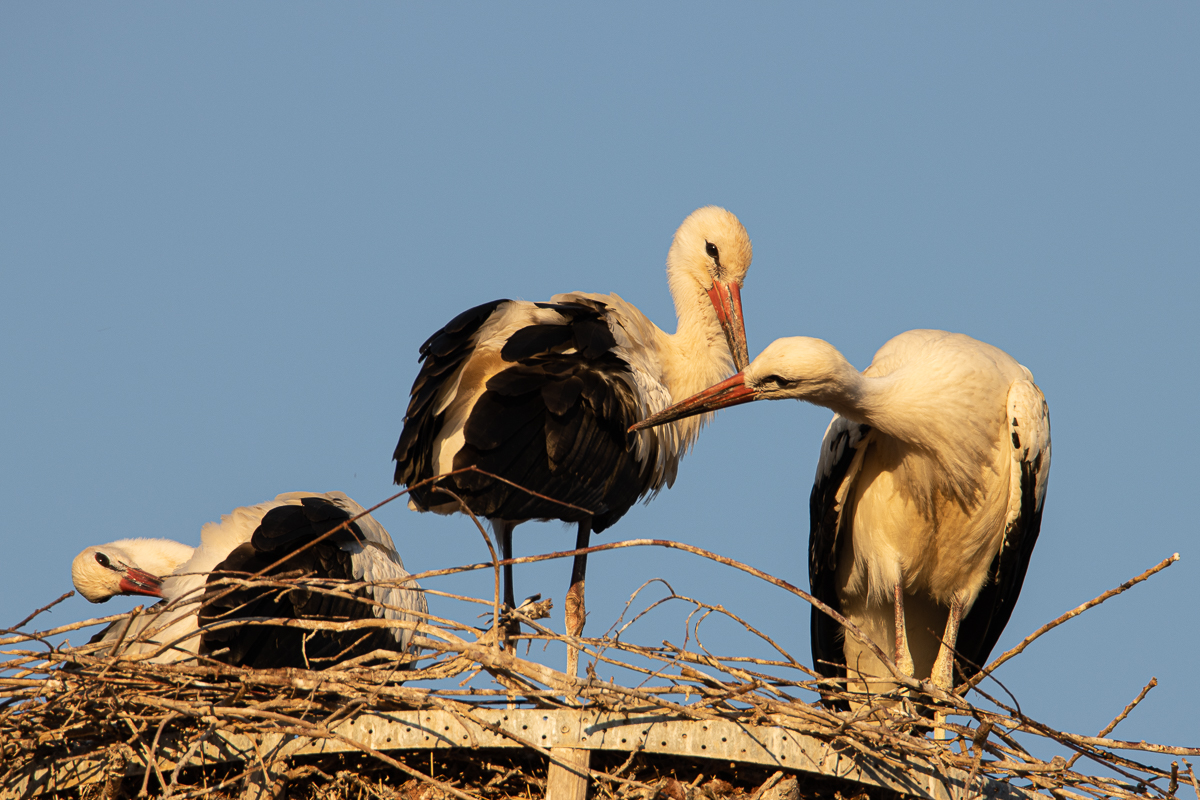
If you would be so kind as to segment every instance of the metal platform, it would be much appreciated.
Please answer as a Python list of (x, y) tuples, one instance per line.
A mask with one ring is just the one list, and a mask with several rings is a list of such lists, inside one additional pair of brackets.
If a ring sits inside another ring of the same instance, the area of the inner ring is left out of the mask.
[[(886, 789), (924, 800), (965, 800), (976, 797), (1003, 800), (1029, 800), (1035, 793), (978, 775), (967, 788), (967, 774), (957, 769), (942, 770), (931, 762), (911, 757), (896, 757), (893, 764), (770, 724), (748, 725), (726, 720), (687, 720), (660, 714), (619, 714), (581, 710), (510, 710), (469, 708), (469, 718), (447, 711), (365, 712), (331, 726), (328, 738), (317, 739), (280, 733), (257, 738), (216, 730), (197, 748), (171, 737), (169, 725), (155, 751), (161, 772), (171, 774), (183, 757), (192, 765), (255, 761), (270, 754), (277, 758), (352, 752), (443, 749), (531, 748), (549, 753), (551, 748), (618, 751), (632, 751), (744, 763), (821, 776)], [(93, 756), (38, 768), (2, 792), (5, 798), (25, 798), (103, 781), (105, 763)], [(146, 764), (130, 763), (127, 774), (143, 774)]]

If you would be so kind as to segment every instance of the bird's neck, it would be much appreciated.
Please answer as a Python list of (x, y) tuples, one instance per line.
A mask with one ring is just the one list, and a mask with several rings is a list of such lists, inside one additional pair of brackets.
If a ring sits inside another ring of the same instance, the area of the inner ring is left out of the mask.
[(671, 393), (671, 402), (678, 402), (734, 374), (734, 364), (725, 336), (707, 292), (692, 280), (670, 274), (670, 284), (677, 316), (677, 328), (675, 334), (666, 334), (666, 349), (670, 356), (663, 365), (664, 382)]
[(958, 396), (943, 386), (931, 386), (901, 371), (883, 376), (865, 376), (856, 372), (835, 402), (822, 403), (847, 419), (869, 425), (888, 437), (892, 446), (905, 456), (910, 465), (922, 464), (936, 480), (936, 490), (965, 504), (973, 503), (984, 471), (990, 468), (996, 421), (983, 412), (982, 403), (968, 395)]
[[(648, 321), (641, 335), (654, 341), (653, 370), (670, 398), (657, 396), (646, 409), (646, 413), (655, 413), (734, 374), (734, 363), (714, 309), (706, 291), (694, 281), (685, 279), (669, 268), (668, 276), (677, 316), (676, 333), (667, 333)], [(713, 414), (703, 414), (678, 420), (651, 431), (643, 431), (638, 440), (645, 444), (654, 439), (660, 454), (653, 484), (655, 489), (673, 484), (679, 459), (694, 443), (701, 429), (711, 418)]]
[(813, 402), (827, 407), (849, 420), (866, 424), (894, 438), (916, 445), (922, 445), (923, 433), (921, 425), (917, 424), (912, 413), (905, 413), (909, 398), (905, 396), (904, 387), (895, 375), (869, 377), (860, 373), (847, 363), (846, 368), (837, 375), (836, 381), (823, 391), (815, 392), (811, 398)]
[(171, 574), (183, 563), (191, 558), (195, 548), (169, 539), (150, 538), (128, 540), (118, 543), (124, 551), (131, 555), (139, 568), (153, 575), (161, 577)]

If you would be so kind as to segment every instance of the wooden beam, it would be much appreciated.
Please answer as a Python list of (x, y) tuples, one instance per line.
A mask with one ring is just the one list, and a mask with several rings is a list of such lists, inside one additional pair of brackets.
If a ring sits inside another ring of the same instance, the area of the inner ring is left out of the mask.
[(586, 800), (588, 790), (591, 749), (557, 747), (550, 750), (553, 756), (571, 765), (572, 768), (565, 767), (553, 761), (549, 762), (546, 800)]

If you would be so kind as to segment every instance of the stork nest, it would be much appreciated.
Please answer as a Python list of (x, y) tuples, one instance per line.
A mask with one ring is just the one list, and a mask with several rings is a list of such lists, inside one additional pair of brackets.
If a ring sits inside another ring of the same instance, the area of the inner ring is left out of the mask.
[[(290, 626), (391, 625), (413, 628), (420, 651), (411, 657), (379, 652), (321, 670), (235, 668), (206, 657), (166, 665), (99, 654), (95, 645), (67, 646), (63, 635), (123, 619), (140, 611), (21, 634), (42, 608), (0, 638), (0, 796), (48, 795), (113, 798), (155, 793), (173, 797), (278, 796), (283, 785), (294, 798), (368, 797), (431, 800), (544, 796), (549, 764), (561, 762), (559, 752), (505, 733), (521, 746), (500, 750), (477, 746), (402, 751), (369, 746), (347, 735), (343, 724), (370, 713), (436, 711), (489, 730), (481, 715), (492, 709), (565, 709), (707, 723), (728, 720), (748, 730), (776, 729), (817, 740), (838, 753), (903, 770), (917, 762), (966, 776), (962, 796), (1049, 794), (1060, 798), (1173, 797), (1180, 785), (1200, 791), (1188, 757), (1200, 749), (1106, 739), (1153, 685), (1153, 681), (1097, 737), (1060, 732), (1023, 714), (1012, 699), (1000, 700), (989, 681), (951, 693), (896, 675), (905, 695), (839, 714), (818, 701), (845, 696), (836, 681), (820, 678), (752, 624), (725, 609), (670, 592), (634, 613), (643, 585), (616, 623), (601, 638), (568, 638), (543, 626), (549, 602), (526, 604), (515, 614), (532, 634), (502, 645), (491, 613), (482, 628), (432, 616), (411, 621), (363, 620), (338, 623), (290, 620)], [(595, 750), (587, 770), (593, 797), (686, 800), (794, 800), (800, 796), (846, 800), (895, 795), (886, 788), (772, 766), (635, 751)], [(775, 651), (772, 659), (713, 654), (699, 644), (698, 625), (715, 615), (735, 622)], [(681, 644), (644, 645), (628, 641), (639, 617), (667, 600), (691, 605)], [(643, 540), (591, 547), (588, 552), (631, 546), (658, 546), (685, 550), (757, 576), (815, 602), (802, 591), (745, 565), (677, 542)], [(536, 641), (577, 648), (584, 673), (580, 679), (528, 657)], [(984, 676), (1048, 630), (1170, 565), (1177, 556), (1048, 624), (985, 669)], [(203, 755), (217, 734), (247, 737), (256, 750), (242, 760), (216, 761)], [(275, 590), (344, 591), (357, 589), (291, 578), (270, 581)], [(336, 753), (262, 745), (282, 733), (288, 742), (337, 744)], [(83, 764), (101, 765), (75, 784), (61, 776)], [(946, 714), (945, 741), (930, 737), (934, 713)], [(478, 600), (426, 589), (429, 593), (497, 609), (496, 598)], [(415, 575), (422, 580), (465, 569), (497, 568), (494, 562)], [(642, 677), (635, 687), (600, 678), (601, 674)], [(1180, 756), (1169, 768), (1142, 762)], [(571, 556), (574, 551), (521, 560)]]

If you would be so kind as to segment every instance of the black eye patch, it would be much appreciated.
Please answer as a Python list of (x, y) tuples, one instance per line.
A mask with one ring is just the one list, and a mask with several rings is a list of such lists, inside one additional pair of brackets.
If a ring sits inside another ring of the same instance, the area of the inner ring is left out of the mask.
[(111, 568), (111, 564), (110, 560), (106, 554), (97, 552), (95, 556), (95, 560), (103, 567), (107, 568)]
[(719, 252), (717, 247), (713, 243), (706, 241), (706, 252), (708, 256), (709, 256), (719, 263)]

